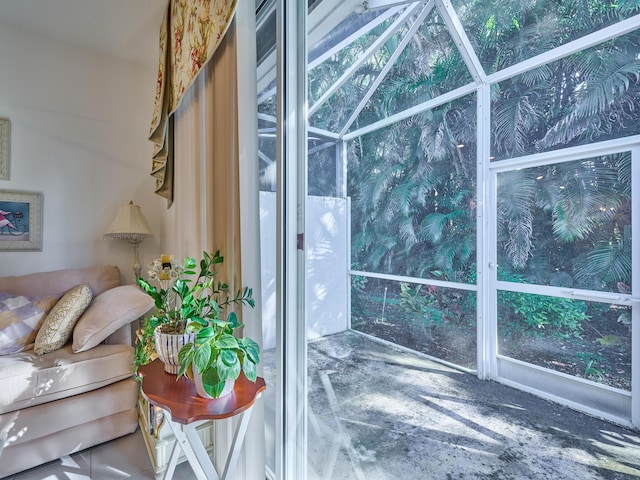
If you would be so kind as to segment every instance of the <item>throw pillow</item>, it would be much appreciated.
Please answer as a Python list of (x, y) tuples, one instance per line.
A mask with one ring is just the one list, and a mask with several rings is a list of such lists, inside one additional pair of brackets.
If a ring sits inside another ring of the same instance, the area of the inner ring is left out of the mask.
[(39, 329), (47, 314), (55, 304), (57, 300), (54, 296), (33, 299), (25, 296), (4, 293), (0, 293), (0, 355), (7, 355), (26, 350), (32, 347)]
[(88, 306), (92, 298), (92, 293), (91, 288), (84, 284), (74, 287), (65, 293), (52, 309), (45, 319), (36, 337), (34, 350), (37, 355), (42, 355), (58, 349), (65, 345), (70, 338), (76, 322)]
[(108, 290), (95, 297), (88, 308), (77, 322), (73, 332), (73, 351), (77, 353), (91, 349), (103, 341), (110, 335), (123, 326), (144, 315), (155, 306), (153, 299), (138, 287), (133, 285), (122, 285)]

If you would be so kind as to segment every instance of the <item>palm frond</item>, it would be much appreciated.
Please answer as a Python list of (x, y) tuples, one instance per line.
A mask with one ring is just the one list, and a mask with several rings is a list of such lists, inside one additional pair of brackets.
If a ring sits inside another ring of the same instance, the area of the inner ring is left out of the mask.
[(580, 284), (592, 288), (601, 288), (601, 285), (594, 285), (597, 279), (604, 283), (615, 282), (624, 282), (629, 284), (631, 280), (632, 263), (631, 262), (631, 250), (625, 246), (624, 240), (616, 243), (611, 243), (597, 248), (577, 258), (574, 263), (574, 278)]
[(458, 242), (458, 251), (457, 256), (459, 265), (463, 266), (469, 263), (476, 250), (476, 240), (475, 235), (467, 235)]
[(389, 251), (382, 245), (374, 245), (368, 252), (366, 257), (367, 261), (363, 264), (363, 268), (369, 269), (374, 271), (378, 270), (382, 261), (384, 257)]
[(441, 243), (436, 249), (434, 256), (434, 265), (439, 268), (445, 270), (451, 270), (453, 267), (453, 262), (455, 257), (457, 253), (457, 246), (453, 243)]
[(631, 152), (624, 152), (620, 157), (617, 162), (618, 178), (620, 182), (623, 186), (621, 193), (627, 196), (631, 194)]
[(617, 96), (625, 94), (632, 84), (640, 81), (640, 60), (636, 59), (630, 60), (633, 56), (626, 54), (617, 54), (622, 58), (613, 59), (609, 62), (604, 62), (600, 69), (588, 78), (582, 94), (572, 113), (579, 118), (587, 117), (605, 112), (614, 102)]
[[(498, 150), (505, 153), (509, 156), (515, 156), (525, 153), (529, 140), (530, 133), (538, 124), (542, 114), (539, 110), (536, 101), (538, 93), (534, 87), (520, 92), (513, 87), (508, 90), (504, 99), (496, 104), (494, 119), (494, 144)], [(541, 88), (540, 84), (536, 88)]]
[(580, 81), (575, 87), (576, 101), (569, 111), (550, 127), (543, 138), (537, 142), (537, 147), (543, 149), (567, 143), (588, 132), (606, 133), (611, 119), (624, 115), (625, 109), (634, 108), (637, 101), (637, 94), (632, 94), (631, 89), (640, 83), (640, 61), (632, 50), (626, 51), (610, 47), (601, 51), (585, 51), (575, 55), (567, 63), (567, 69), (575, 72), (574, 77)]
[(382, 167), (386, 166), (388, 168), (378, 168), (375, 173), (375, 177), (368, 179), (373, 182), (369, 204), (375, 206), (380, 204), (382, 196), (387, 192), (391, 184), (395, 178), (395, 174), (397, 170), (397, 166), (380, 165)]
[(636, 13), (640, 11), (640, 2), (637, 0), (619, 0), (615, 3), (617, 3), (618, 10), (621, 15), (630, 15)]
[(418, 242), (418, 239), (414, 227), (412, 219), (409, 217), (403, 217), (399, 222), (399, 226), (398, 231), (401, 242), (404, 244), (404, 251), (407, 252)]
[(515, 220), (508, 221), (508, 239), (504, 245), (504, 249), (513, 266), (516, 270), (520, 270), (525, 267), (530, 257), (533, 246), (532, 239), (533, 227), (532, 229), (533, 220), (533, 216), (526, 214)]
[(420, 230), (420, 237), (425, 240), (433, 244), (438, 244), (443, 237), (445, 228), (448, 220), (448, 216), (441, 213), (431, 213), (425, 217), (421, 223)]
[(503, 230), (505, 225), (510, 221), (515, 221), (520, 218), (529, 216), (534, 204), (536, 189), (535, 181), (531, 172), (515, 170), (515, 171), (501, 173), (498, 178), (497, 201), (497, 221), (499, 230)]
[(414, 187), (412, 183), (408, 181), (405, 181), (395, 186), (391, 192), (389, 202), (393, 204), (396, 210), (405, 218), (411, 215), (413, 200)]
[(613, 217), (622, 204), (622, 199), (618, 193), (616, 187), (618, 179), (617, 171), (607, 164), (606, 159), (600, 158), (581, 162), (573, 172), (564, 172), (569, 174), (559, 193), (559, 198), (553, 209), (553, 231), (558, 239), (568, 242), (577, 239), (583, 239)]
[(506, 233), (506, 239), (502, 247), (515, 269), (519, 270), (525, 268), (533, 247), (532, 239), (533, 231), (533, 210), (537, 186), (533, 177), (534, 171), (516, 171), (500, 174), (498, 186), (498, 225), (499, 231)]

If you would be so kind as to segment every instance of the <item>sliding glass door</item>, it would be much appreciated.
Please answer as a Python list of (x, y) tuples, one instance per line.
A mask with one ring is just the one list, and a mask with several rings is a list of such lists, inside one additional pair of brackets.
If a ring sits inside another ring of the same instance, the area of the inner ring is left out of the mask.
[[(372, 416), (394, 402), (393, 395), (374, 381), (360, 383), (368, 364), (358, 355), (370, 341), (438, 361), (459, 371), (502, 382), (627, 425), (640, 426), (640, 136), (640, 80), (637, 73), (640, 48), (640, 5), (632, 1), (592, 8), (585, 4), (536, 0), (523, 10), (520, 1), (495, 2), (382, 0), (267, 0), (257, 2), (259, 155), (261, 187), (261, 234), (266, 378), (273, 388), (267, 391), (267, 456), (270, 475), (289, 480), (355, 478), (386, 474), (383, 430)], [(378, 366), (404, 375), (392, 361)]]

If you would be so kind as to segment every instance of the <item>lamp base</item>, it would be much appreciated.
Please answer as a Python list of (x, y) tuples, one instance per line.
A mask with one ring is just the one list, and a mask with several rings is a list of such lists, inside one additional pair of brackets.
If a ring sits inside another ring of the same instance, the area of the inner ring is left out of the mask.
[(138, 248), (141, 241), (139, 240), (130, 240), (130, 243), (133, 247), (133, 265), (134, 277), (134, 281), (140, 277), (141, 271), (141, 266), (139, 258)]

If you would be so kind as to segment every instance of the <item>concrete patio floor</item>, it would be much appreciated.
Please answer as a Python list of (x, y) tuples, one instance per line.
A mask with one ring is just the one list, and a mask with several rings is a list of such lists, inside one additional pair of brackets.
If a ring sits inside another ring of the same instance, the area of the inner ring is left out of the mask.
[[(309, 385), (308, 448), (309, 480), (482, 479), (506, 480), (511, 479), (640, 479), (640, 432), (626, 429), (494, 382), (478, 380), (475, 376), (375, 341), (352, 330), (309, 342)], [(263, 355), (267, 384), (275, 385), (273, 350)], [(266, 389), (267, 422), (274, 422), (275, 389)]]

